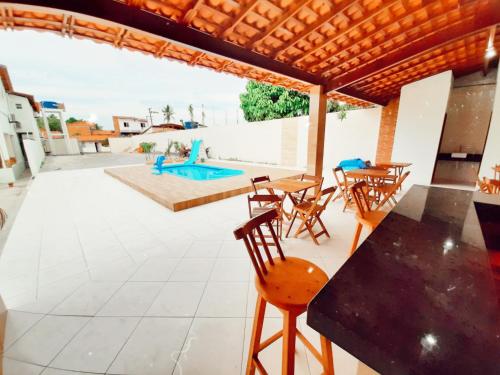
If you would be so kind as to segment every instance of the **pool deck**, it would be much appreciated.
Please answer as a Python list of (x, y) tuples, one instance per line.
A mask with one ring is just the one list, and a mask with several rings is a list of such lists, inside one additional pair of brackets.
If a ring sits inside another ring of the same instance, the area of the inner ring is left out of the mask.
[(152, 166), (148, 165), (121, 167), (110, 168), (104, 169), (105, 173), (117, 179), (173, 211), (179, 211), (224, 199), (252, 191), (250, 178), (259, 176), (268, 175), (272, 180), (284, 178), (297, 177), (301, 175), (303, 171), (245, 164), (229, 163), (211, 161), (203, 164), (219, 167), (244, 170), (244, 174), (236, 176), (213, 180), (201, 181), (191, 180), (167, 174), (153, 175), (151, 171)]

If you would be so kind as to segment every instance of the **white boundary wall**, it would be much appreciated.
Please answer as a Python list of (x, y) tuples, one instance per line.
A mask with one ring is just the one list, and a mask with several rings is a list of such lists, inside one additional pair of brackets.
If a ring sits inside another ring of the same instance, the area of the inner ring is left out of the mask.
[[(189, 144), (192, 139), (202, 138), (206, 147), (210, 147), (213, 158), (232, 159), (250, 162), (283, 165), (294, 167), (305, 168), (307, 159), (307, 148), (308, 116), (301, 117), (257, 122), (235, 126), (222, 126), (169, 132), (145, 134), (131, 137), (109, 138), (111, 153), (130, 152), (138, 147), (141, 142), (155, 142), (157, 151), (163, 151), (167, 148), (169, 140), (178, 141)], [(325, 169), (330, 169), (343, 159), (358, 157), (375, 161), (381, 112), (381, 107), (362, 109), (347, 112), (347, 119), (340, 121), (336, 112), (327, 114), (325, 149)], [(295, 164), (283, 161), (283, 152), (284, 148), (296, 153)], [(289, 135), (296, 131), (296, 143), (290, 144), (284, 144), (282, 139), (290, 139), (284, 135)]]

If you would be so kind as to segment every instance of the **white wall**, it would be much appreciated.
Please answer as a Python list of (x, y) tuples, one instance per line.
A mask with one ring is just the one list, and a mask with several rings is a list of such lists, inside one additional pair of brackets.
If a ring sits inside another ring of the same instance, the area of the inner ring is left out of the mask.
[[(135, 150), (142, 141), (155, 142), (157, 151), (163, 152), (167, 148), (169, 140), (178, 141), (189, 144), (192, 139), (201, 138), (206, 146), (211, 148), (211, 154), (216, 158), (229, 159), (233, 158), (244, 161), (282, 165), (282, 148), (289, 145), (282, 145), (282, 132), (287, 131), (297, 131), (296, 164), (291, 167), (305, 168), (307, 161), (307, 144), (308, 116), (303, 116), (292, 119), (283, 119), (266, 121), (234, 126), (222, 126), (179, 131), (146, 134), (132, 137), (109, 138), (111, 152), (125, 152)], [(381, 107), (348, 111), (346, 120), (340, 121), (336, 112), (327, 114), (324, 164), (326, 173), (343, 159), (358, 157), (371, 160), (375, 159), (381, 113)]]
[(79, 141), (75, 138), (69, 138), (68, 140), (69, 150), (67, 146), (65, 139), (61, 138), (56, 138), (58, 139), (53, 139), (53, 146), (52, 155), (73, 155), (80, 154), (80, 152)]
[[(122, 133), (141, 133), (147, 128), (148, 124), (146, 120), (137, 119), (129, 118), (119, 118), (118, 121), (121, 134)], [(128, 127), (125, 127), (125, 123), (128, 123)], [(145, 126), (141, 126), (141, 122), (143, 125)]]
[(488, 137), (484, 151), (479, 176), (494, 177), (492, 169), (493, 165), (500, 164), (500, 69), (497, 70), (497, 78), (496, 91), (493, 106), (493, 110)]
[(40, 146), (39, 142), (31, 139), (24, 139), (23, 141), (24, 147), (27, 157), (29, 164), (31, 175), (34, 177), (39, 173), (41, 166), (45, 158), (45, 154), (43, 150)]
[(420, 184), (429, 185), (431, 181), (447, 106), (453, 79), (452, 71), (447, 71), (407, 85), (402, 87), (392, 157), (393, 161), (413, 163), (408, 181), (412, 184)]

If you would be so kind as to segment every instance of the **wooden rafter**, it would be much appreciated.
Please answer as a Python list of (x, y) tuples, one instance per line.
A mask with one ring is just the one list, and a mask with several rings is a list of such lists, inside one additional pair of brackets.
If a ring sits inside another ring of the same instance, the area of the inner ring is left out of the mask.
[(195, 16), (196, 16), (199, 7), (200, 7), (204, 0), (195, 0), (191, 8), (189, 8), (183, 16), (182, 19), (182, 23), (185, 24), (190, 24)]
[[(354, 41), (354, 43), (346, 46), (336, 51), (335, 54), (330, 57), (326, 60), (320, 62), (316, 62), (306, 68), (310, 71), (313, 70), (316, 66), (322, 63), (327, 63), (334, 62), (338, 64), (340, 59), (339, 57), (353, 47), (353, 45), (360, 45), (366, 41), (369, 40), (377, 34), (381, 32), (385, 32), (391, 28), (399, 24), (407, 19), (414, 18), (414, 13), (401, 13), (401, 14), (393, 18), (389, 24), (384, 25), (382, 29), (375, 28), (370, 32), (363, 35), (361, 39)], [(438, 14), (430, 18), (423, 20), (419, 23), (415, 24), (405, 31), (410, 32), (415, 31), (421, 27), (425, 23), (430, 22), (443, 16), (443, 14)], [(389, 42), (390, 40), (384, 38), (379, 42), (374, 44), (367, 49), (363, 50), (364, 54), (369, 53)], [(440, 0), (422, 0), (423, 9), (427, 10), (436, 4), (440, 2)], [(318, 71), (319, 74), (326, 74), (337, 68), (337, 65), (333, 66), (329, 66)], [(342, 63), (348, 63), (359, 56), (351, 54), (345, 54), (350, 57), (344, 59)], [(391, 40), (398, 36), (400, 36), (397, 33)]]
[(463, 38), (464, 36), (472, 34), (480, 30), (491, 26), (500, 23), (500, 8), (494, 9), (489, 8), (471, 21), (461, 23), (447, 28), (443, 31), (429, 35), (428, 37), (423, 38), (407, 47), (402, 48), (386, 55), (362, 67), (337, 77), (329, 82), (327, 87), (328, 91), (333, 90), (337, 90), (341, 88), (352, 84), (364, 78), (401, 63), (417, 55), (432, 49), (449, 43), (456, 39)]
[(279, 49), (273, 53), (273, 58), (277, 58), (283, 54), (287, 50), (293, 46), (299, 41), (307, 38), (307, 37), (325, 24), (331, 21), (331, 20), (344, 12), (360, 0), (346, 0), (340, 4), (338, 8), (336, 6), (331, 12), (317, 18), (317, 20), (307, 27), (301, 32), (296, 34), (293, 38), (287, 41), (285, 48)]
[(383, 12), (388, 10), (392, 6), (400, 0), (387, 0), (380, 3), (381, 5), (368, 14), (353, 22), (345, 29), (343, 29), (340, 33), (336, 34), (334, 38), (325, 38), (325, 41), (316, 45), (298, 58), (293, 61), (292, 64), (296, 64), (303, 60), (317, 51), (347, 35), (352, 31), (357, 28), (361, 25), (371, 20), (378, 15)]
[(252, 10), (259, 2), (259, 0), (253, 1), (249, 0), (251, 1), (247, 1), (245, 5), (241, 8), (237, 15), (235, 19), (231, 20), (231, 25), (225, 29), (221, 35), (222, 38), (225, 39), (230, 35), (237, 26)]
[(263, 32), (259, 34), (247, 42), (246, 46), (250, 48), (254, 48), (259, 42), (268, 37), (279, 28), (285, 24), (290, 18), (295, 17), (302, 7), (311, 2), (313, 0), (301, 0), (292, 2), (291, 7), (273, 22), (269, 24)]

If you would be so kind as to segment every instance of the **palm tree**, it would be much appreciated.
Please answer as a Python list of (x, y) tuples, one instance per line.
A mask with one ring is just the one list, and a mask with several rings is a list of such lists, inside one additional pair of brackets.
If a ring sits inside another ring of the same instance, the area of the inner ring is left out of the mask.
[(191, 103), (188, 107), (188, 111), (190, 115), (190, 118), (191, 122), (194, 122), (194, 109), (192, 104)]
[(168, 123), (170, 123), (171, 119), (173, 119), (175, 114), (172, 106), (168, 104), (162, 109), (162, 111), (164, 116), (164, 120)]

